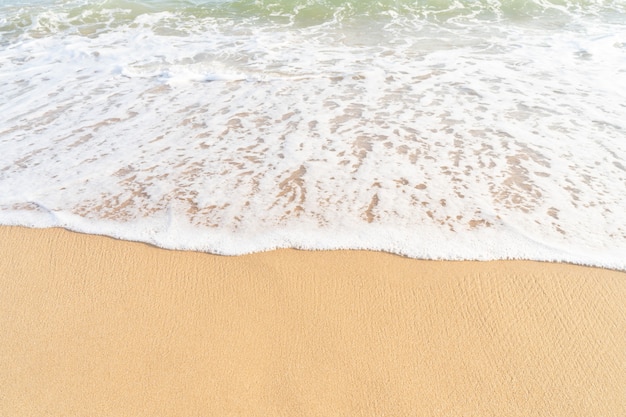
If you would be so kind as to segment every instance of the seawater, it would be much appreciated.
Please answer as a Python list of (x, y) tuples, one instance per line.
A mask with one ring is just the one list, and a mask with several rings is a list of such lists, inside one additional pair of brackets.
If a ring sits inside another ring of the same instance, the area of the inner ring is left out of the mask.
[(564, 261), (626, 270), (626, 0), (236, 0), (232, 1), (36, 0), (0, 1), (0, 224), (39, 227), (60, 226), (79, 231), (147, 242), (164, 247), (233, 255), (284, 247), (313, 249), (366, 248), (431, 259), (527, 259)]

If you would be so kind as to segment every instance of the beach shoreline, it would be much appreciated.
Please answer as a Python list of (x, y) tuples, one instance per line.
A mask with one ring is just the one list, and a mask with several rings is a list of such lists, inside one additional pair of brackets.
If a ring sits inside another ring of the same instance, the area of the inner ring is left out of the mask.
[(381, 252), (359, 251), (307, 251), (286, 249), (233, 257), (161, 249), (147, 244), (53, 229), (36, 229), (2, 226), (0, 230), (1, 259), (0, 330), (0, 415), (145, 416), (205, 415), (226, 416), (338, 415), (613, 416), (626, 415), (626, 273), (599, 268), (530, 261), (423, 261)]

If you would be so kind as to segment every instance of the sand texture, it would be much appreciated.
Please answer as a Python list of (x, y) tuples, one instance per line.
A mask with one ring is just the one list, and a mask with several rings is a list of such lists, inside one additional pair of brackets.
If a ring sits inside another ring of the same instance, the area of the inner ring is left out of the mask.
[(53, 229), (39, 230), (0, 226), (0, 416), (153, 416), (323, 416), (626, 416), (626, 273), (567, 265), (518, 261), (496, 262), (460, 262), (418, 261), (388, 254), (359, 251), (313, 252), (286, 250), (235, 257), (163, 250), (147, 245)]

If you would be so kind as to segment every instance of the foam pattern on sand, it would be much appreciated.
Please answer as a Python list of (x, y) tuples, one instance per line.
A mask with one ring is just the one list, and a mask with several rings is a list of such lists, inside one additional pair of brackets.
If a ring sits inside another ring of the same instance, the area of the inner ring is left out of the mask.
[(0, 223), (42, 227), (57, 226), (153, 243), (165, 247), (237, 254), (279, 247), (379, 249), (424, 258), (467, 259), (523, 258), (566, 261), (626, 269), (626, 87), (626, 26), (605, 9), (606, 15), (565, 12), (547, 19), (486, 18), (469, 13), (442, 21), (390, 9), (374, 18), (326, 19), (297, 22), (280, 14), (234, 18), (224, 11), (197, 16), (179, 11), (126, 10), (120, 6), (109, 10), (62, 12), (51, 8), (31, 13), (26, 25), (23, 8), (4, 18), (0, 55), (0, 147)]

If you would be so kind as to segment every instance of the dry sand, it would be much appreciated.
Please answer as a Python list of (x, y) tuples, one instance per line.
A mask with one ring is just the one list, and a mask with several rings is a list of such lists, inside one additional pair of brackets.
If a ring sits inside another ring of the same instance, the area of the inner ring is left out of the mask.
[(235, 257), (163, 250), (148, 245), (74, 233), (58, 229), (38, 230), (0, 226), (0, 416), (264, 416), (626, 416), (626, 273), (567, 265), (530, 262), (449, 262), (412, 260), (388, 254), (359, 251), (312, 252), (289, 250)]

